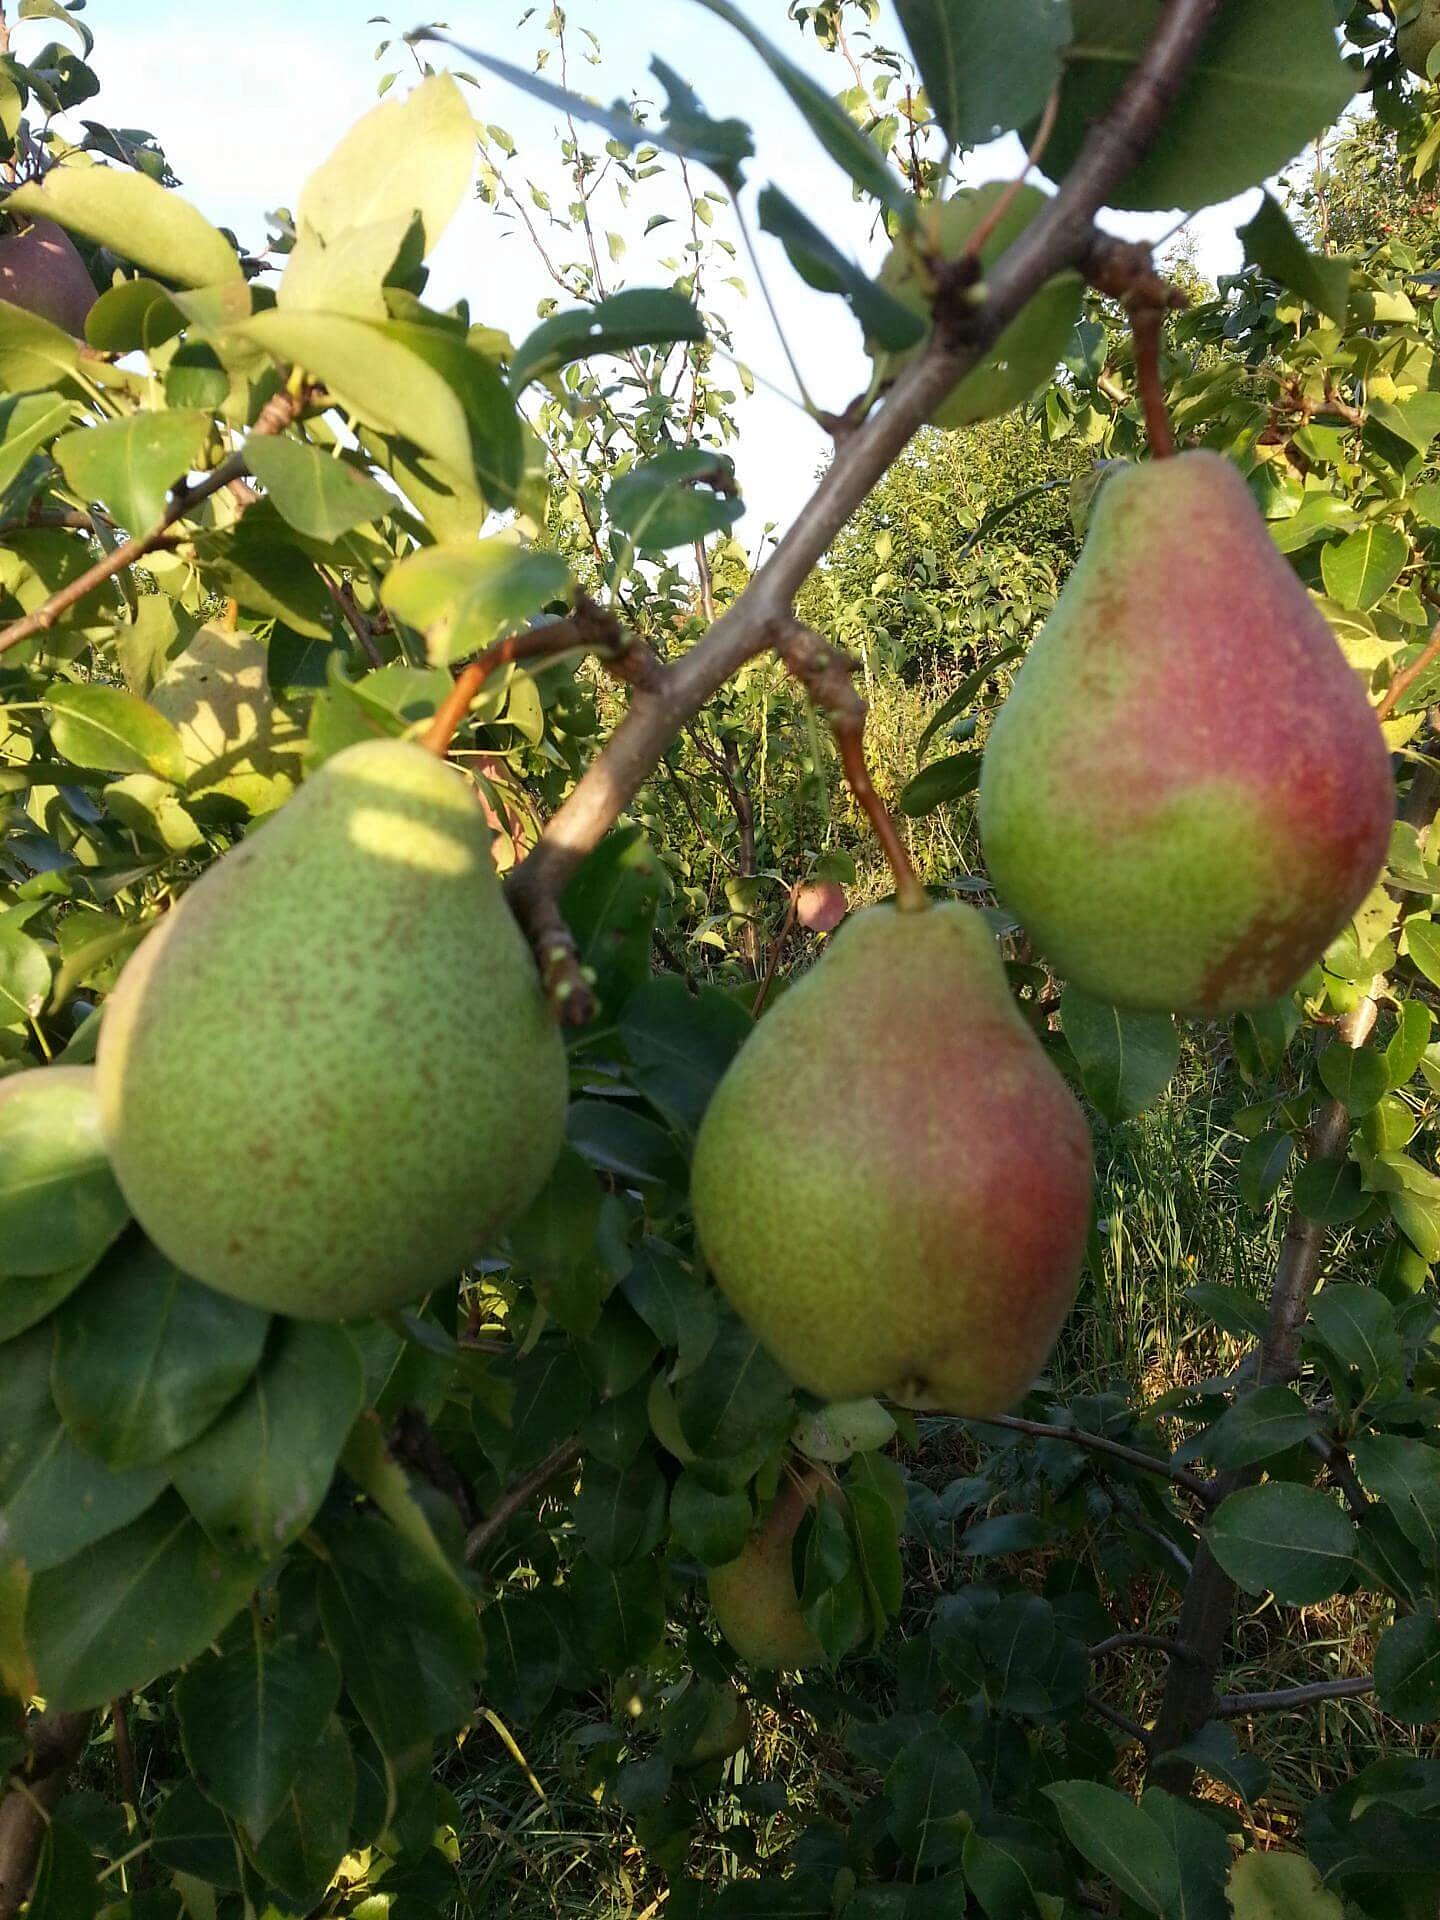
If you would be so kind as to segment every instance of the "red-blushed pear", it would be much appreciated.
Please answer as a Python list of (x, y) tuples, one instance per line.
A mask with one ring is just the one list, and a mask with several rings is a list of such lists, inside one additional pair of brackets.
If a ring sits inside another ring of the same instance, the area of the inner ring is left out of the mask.
[(51, 221), (36, 218), (20, 231), (0, 232), (0, 299), (41, 317), (74, 336), (83, 336), (86, 319), (98, 296), (88, 271), (69, 236)]
[(1275, 545), (1238, 469), (1210, 451), (1193, 451), (1123, 470), (1102, 487), (1083, 554), (1020, 671), (985, 748), (978, 813), (988, 870), (999, 895), (1058, 971), (1090, 995), (1117, 1006), (1212, 1015), (1258, 1006), (1294, 988), (1377, 882), (1386, 855), (1395, 802), (1388, 754), (1376, 716), (1321, 613)]
[(810, 880), (797, 887), (795, 898), (795, 912), (798, 923), (808, 931), (831, 933), (844, 919), (848, 905), (843, 885), (833, 880)]
[(104, 1014), (97, 1066), (103, 1131), (120, 1186), (145, 1231), (176, 1265), (229, 1296), (300, 1318), (339, 1319), (401, 1306), (455, 1276), (541, 1189), (562, 1144), (568, 1080), (564, 1048), (529, 950), (505, 903), (489, 855), (489, 828), (464, 777), (418, 745), (385, 739), (350, 746), (326, 762), (287, 804), (212, 867), (130, 960)]
[(1088, 1228), (1091, 1174), (1090, 1136), (1078, 1105), (1013, 1001), (989, 925), (974, 909), (954, 903), (906, 910), (881, 905), (852, 917), (832, 938), (821, 961), (788, 991), (748, 1038), (718, 1086), (700, 1128), (691, 1177), (698, 1240), (719, 1284), (751, 1330), (798, 1384), (829, 1402), (875, 1395), (972, 1416), (998, 1412), (1022, 1397), (1043, 1364), (1073, 1299)]

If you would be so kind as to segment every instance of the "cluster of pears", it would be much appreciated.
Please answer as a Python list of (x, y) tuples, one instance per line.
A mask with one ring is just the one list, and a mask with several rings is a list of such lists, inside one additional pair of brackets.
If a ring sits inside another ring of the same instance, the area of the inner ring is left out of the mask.
[(346, 1318), (398, 1307), (451, 1278), (540, 1191), (562, 1144), (568, 1080), (563, 1044), (526, 942), (506, 907), (489, 853), (489, 829), (464, 776), (416, 744), (380, 739), (349, 747), (326, 762), (295, 797), (213, 866), (151, 933), (125, 969), (107, 1008), (97, 1059), (101, 1125), (120, 1190), (147, 1234), (178, 1267), (233, 1298), (302, 1318)]

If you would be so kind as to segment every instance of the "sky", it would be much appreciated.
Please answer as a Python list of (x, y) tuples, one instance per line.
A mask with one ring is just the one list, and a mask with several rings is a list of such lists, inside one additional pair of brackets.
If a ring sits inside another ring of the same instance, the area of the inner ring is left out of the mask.
[[(85, 17), (97, 39), (93, 60), (103, 91), (85, 110), (112, 125), (149, 128), (161, 141), (186, 193), (210, 218), (258, 249), (268, 209), (294, 204), (306, 176), (375, 100), (379, 76), (398, 66), (401, 87), (414, 70), (403, 50), (376, 61), (378, 42), (434, 14), (420, 7), (390, 14), (394, 27), (369, 23), (387, 0), (89, 0)], [(712, 116), (744, 118), (754, 130), (757, 157), (748, 170), (747, 200), (772, 179), (837, 242), (874, 270), (886, 250), (842, 173), (822, 152), (762, 62), (729, 28), (688, 0), (568, 0), (571, 28), (588, 27), (601, 39), (605, 63), (571, 69), (576, 87), (607, 102), (647, 82), (650, 57), (657, 53), (689, 79)], [(753, 548), (768, 522), (783, 528), (802, 504), (829, 449), (825, 434), (793, 400), (795, 384), (746, 262), (739, 262), (750, 297), (724, 297), (739, 356), (756, 374), (755, 396), (740, 403), (736, 465), (747, 510), (738, 533)], [(436, 249), (427, 297), (442, 305), (466, 293), (474, 318), (522, 339), (536, 321), (536, 301), (555, 292), (524, 238), (477, 200), (463, 210)], [(776, 241), (760, 235), (760, 256), (783, 326), (816, 401), (836, 411), (866, 385), (869, 370), (858, 328), (841, 301), (813, 293), (796, 278)], [(503, 125), (521, 149), (515, 179), (528, 174), (561, 191), (556, 114), (499, 79), (482, 73), (470, 99), (480, 118)], [(443, 17), (454, 36), (528, 68), (540, 43), (537, 20), (517, 30), (523, 0), (450, 0)], [(834, 92), (849, 84), (848, 69), (787, 20), (785, 0), (739, 0), (743, 11)], [(1252, 213), (1258, 192), (1193, 220), (1198, 266), (1212, 278), (1240, 264), (1234, 229)], [(665, 284), (661, 257), (674, 227), (631, 247), (622, 264), (626, 284)], [(1013, 136), (971, 155), (965, 178), (973, 183), (1015, 174), (1020, 150)], [(1107, 216), (1101, 223), (1132, 237), (1157, 238), (1175, 226), (1177, 215)], [(876, 37), (891, 46), (902, 43), (891, 0), (884, 0)], [(51, 36), (54, 27), (40, 21), (17, 28), (17, 51)], [(430, 48), (435, 65), (464, 64), (442, 48)], [(679, 212), (679, 191), (654, 203)], [(721, 211), (715, 230), (733, 231)]]

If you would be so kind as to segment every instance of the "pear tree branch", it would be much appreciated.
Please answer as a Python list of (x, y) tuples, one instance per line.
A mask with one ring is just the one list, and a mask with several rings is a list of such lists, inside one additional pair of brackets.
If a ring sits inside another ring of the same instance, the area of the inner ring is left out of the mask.
[(1138, 1449), (1082, 1429), (1041, 1422), (1014, 1415), (990, 1415), (976, 1425), (998, 1427), (1035, 1437), (1059, 1440), (1120, 1460), (1129, 1465), (1164, 1477), (1190, 1494), (1207, 1507), (1218, 1505), (1217, 1483), (1207, 1481), (1168, 1458), (1148, 1454)]
[(32, 1723), (27, 1759), (10, 1783), (0, 1787), (0, 1920), (13, 1920), (29, 1893), (51, 1811), (64, 1793), (70, 1772), (85, 1746), (93, 1716), (88, 1712), (64, 1714), (50, 1710)]
[(576, 1461), (582, 1451), (579, 1436), (575, 1435), (555, 1447), (538, 1462), (536, 1466), (502, 1492), (484, 1518), (473, 1527), (466, 1539), (464, 1554), (467, 1565), (474, 1565), (515, 1516), (525, 1508), (557, 1475)]
[(1103, 117), (1094, 124), (1057, 193), (989, 271), (985, 283), (966, 286), (939, 302), (929, 343), (902, 371), (881, 406), (846, 435), (815, 492), (745, 590), (692, 648), (639, 689), (620, 724), (506, 884), (512, 904), (523, 921), (541, 898), (554, 899), (658, 765), (671, 739), (743, 665), (790, 633), (794, 598), (843, 526), (937, 406), (1048, 281), (1061, 271), (1096, 271), (1118, 245), (1097, 231), (1093, 218), (1148, 151), (1221, 9), (1224, 0), (1169, 0), (1149, 45)]
[[(242, 449), (229, 455), (194, 485), (184, 484), (174, 489), (159, 521), (144, 533), (133, 535), (53, 594), (37, 609), (0, 631), (0, 655), (52, 628), (72, 606), (150, 553), (170, 544), (170, 529), (189, 515), (198, 504), (242, 479), (249, 469)], [(281, 434), (313, 403), (314, 393), (308, 390), (293, 392), (287, 387), (274, 394), (262, 409), (250, 433), (269, 435)]]
[(1218, 1718), (1231, 1718), (1255, 1713), (1293, 1710), (1326, 1700), (1364, 1697), (1374, 1692), (1375, 1684), (1372, 1674), (1349, 1678), (1309, 1683), (1273, 1691), (1219, 1696), (1213, 1703), (1212, 1716)]

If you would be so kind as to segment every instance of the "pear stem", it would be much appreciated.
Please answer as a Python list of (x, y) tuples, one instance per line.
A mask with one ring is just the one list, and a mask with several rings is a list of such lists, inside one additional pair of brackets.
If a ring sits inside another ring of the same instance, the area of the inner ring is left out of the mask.
[(852, 684), (857, 662), (812, 629), (792, 620), (774, 644), (788, 671), (802, 686), (830, 723), (847, 786), (868, 818), (894, 875), (897, 907), (903, 912), (928, 909), (930, 898), (915, 871), (891, 813), (872, 783), (864, 751), (864, 729), (868, 706)]
[(621, 675), (643, 686), (650, 672), (659, 667), (646, 647), (625, 635), (616, 617), (581, 592), (571, 615), (508, 636), (488, 647), (459, 672), (420, 744), (443, 759), (467, 711), (491, 676), (501, 668), (523, 660), (546, 659), (577, 650), (592, 650), (606, 658)]
[(1160, 365), (1160, 352), (1165, 313), (1163, 308), (1147, 305), (1134, 307), (1130, 316), (1135, 350), (1137, 382), (1153, 458), (1158, 460), (1175, 457), (1176, 443), (1168, 409)]

